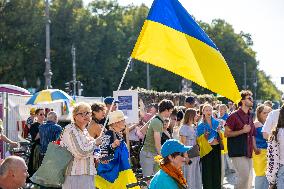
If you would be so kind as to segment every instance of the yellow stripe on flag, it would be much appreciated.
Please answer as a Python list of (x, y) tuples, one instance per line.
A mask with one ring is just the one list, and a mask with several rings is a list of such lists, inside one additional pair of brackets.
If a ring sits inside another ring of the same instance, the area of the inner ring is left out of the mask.
[(241, 98), (236, 84), (227, 65), (225, 60), (220, 52), (197, 39), (186, 34), (159, 23), (148, 20), (146, 20), (131, 56), (133, 58), (154, 65), (172, 72), (185, 78), (191, 80), (201, 86), (226, 97), (236, 103), (238, 103)]
[[(96, 188), (101, 189), (126, 189), (126, 185), (132, 183), (136, 183), (137, 181), (137, 180), (132, 170), (130, 169), (128, 169), (120, 172), (118, 177), (115, 181), (114, 183), (109, 182), (100, 176), (96, 175), (95, 178), (95, 184)], [(134, 189), (140, 189), (140, 187), (138, 186), (134, 187), (132, 188)]]
[(207, 139), (203, 136), (205, 135), (203, 134), (197, 138), (197, 142), (199, 146), (200, 150), (200, 158), (201, 158), (210, 153), (212, 149), (211, 145), (209, 144)]

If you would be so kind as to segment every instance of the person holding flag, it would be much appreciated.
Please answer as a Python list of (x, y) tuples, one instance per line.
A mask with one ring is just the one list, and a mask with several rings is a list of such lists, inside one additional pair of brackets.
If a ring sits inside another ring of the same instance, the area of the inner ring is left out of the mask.
[[(96, 187), (100, 189), (126, 189), (126, 185), (132, 183), (136, 183), (137, 181), (135, 176), (131, 168), (129, 158), (129, 152), (126, 144), (122, 134), (125, 129), (125, 119), (127, 118), (121, 110), (115, 110), (117, 111), (110, 112), (108, 116), (109, 123), (109, 130), (105, 132), (105, 133), (102, 137), (102, 143), (100, 146), (101, 152), (100, 162), (97, 168), (97, 174), (95, 180)], [(133, 187), (137, 189), (140, 187)]]
[(200, 154), (202, 166), (202, 177), (203, 189), (221, 189), (221, 147), (220, 142), (221, 144), (220, 134), (221, 128), (218, 121), (212, 117), (212, 113), (213, 107), (209, 104), (204, 104), (202, 111), (202, 119), (199, 123), (197, 127), (197, 134), (198, 138), (197, 140), (200, 147)]

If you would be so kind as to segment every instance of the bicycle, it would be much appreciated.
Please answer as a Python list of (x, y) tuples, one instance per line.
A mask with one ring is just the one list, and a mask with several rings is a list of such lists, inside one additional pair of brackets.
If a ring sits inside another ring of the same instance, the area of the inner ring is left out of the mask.
[(9, 145), (8, 150), (11, 156), (12, 155), (13, 155), (21, 157), (25, 160), (25, 161), (27, 165), (29, 160), (30, 154), (31, 144), (28, 140), (27, 142), (19, 142), (19, 146), (16, 148), (14, 148), (10, 146)]

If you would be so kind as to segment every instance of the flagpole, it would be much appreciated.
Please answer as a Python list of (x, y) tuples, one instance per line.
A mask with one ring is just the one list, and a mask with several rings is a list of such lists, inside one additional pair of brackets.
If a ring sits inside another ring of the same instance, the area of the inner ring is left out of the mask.
[[(125, 69), (122, 77), (120, 81), (119, 85), (117, 89), (117, 91), (119, 91), (121, 87), (127, 72), (128, 68), (129, 68), (132, 61), (132, 60), (131, 56), (128, 61), (127, 65)], [(102, 136), (105, 129), (106, 125), (108, 121), (107, 121), (109, 117), (109, 114), (108, 114), (106, 118), (106, 122), (105, 120), (101, 133), (100, 137), (101, 136)], [(114, 104), (115, 100), (114, 100), (111, 105), (109, 113), (110, 111), (111, 111)]]

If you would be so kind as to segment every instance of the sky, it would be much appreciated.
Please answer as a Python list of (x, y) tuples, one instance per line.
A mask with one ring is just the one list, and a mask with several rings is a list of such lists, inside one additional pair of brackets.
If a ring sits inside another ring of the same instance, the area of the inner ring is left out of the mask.
[[(197, 19), (209, 23), (214, 19), (223, 19), (227, 22), (232, 25), (236, 33), (242, 32), (251, 34), (254, 44), (252, 47), (256, 53), (256, 58), (259, 63), (259, 68), (265, 71), (265, 73), (271, 77), (272, 81), (276, 84), (278, 88), (284, 92), (284, 85), (281, 85), (280, 78), (284, 76), (284, 63), (283, 59), (284, 51), (284, 27), (284, 0), (240, 0), (236, 1), (230, 0), (179, 0), (189, 13)], [(149, 8), (154, 0), (117, 0), (122, 5), (126, 5), (130, 4), (139, 5), (144, 2)], [(86, 4), (92, 0), (84, 0)], [(249, 77), (252, 73), (247, 73)]]

